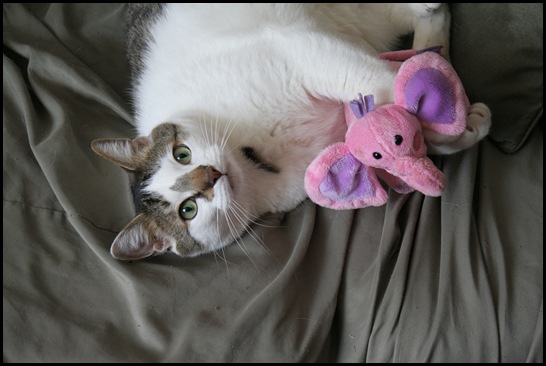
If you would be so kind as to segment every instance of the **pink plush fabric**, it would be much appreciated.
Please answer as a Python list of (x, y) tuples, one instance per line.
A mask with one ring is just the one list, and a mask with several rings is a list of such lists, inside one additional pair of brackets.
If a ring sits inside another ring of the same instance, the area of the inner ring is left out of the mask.
[(466, 125), (466, 118), (470, 104), (458, 75), (450, 64), (441, 56), (433, 52), (427, 52), (413, 57), (404, 62), (401, 66), (395, 82), (395, 104), (403, 106), (418, 117), (423, 127), (447, 135), (458, 135), (464, 132)]
[(415, 51), (390, 53), (383, 57), (390, 62), (409, 57), (400, 67), (395, 83), (395, 103), (376, 107), (373, 103), (373, 96), (360, 97), (345, 105), (345, 116), (348, 127), (345, 141), (331, 146), (322, 151), (308, 168), (305, 179), (305, 187), (312, 201), (320, 205), (336, 209), (344, 209), (383, 205), (387, 199), (387, 194), (379, 182), (378, 176), (398, 193), (407, 193), (417, 190), (426, 195), (441, 196), (446, 183), (443, 173), (437, 169), (427, 155), (422, 129), (427, 128), (446, 135), (457, 135), (463, 133), (466, 127), (466, 119), (469, 103), (459, 78), (449, 63), (435, 52), (426, 52), (419, 54)]
[[(445, 184), (445, 180), (442, 173), (433, 165), (426, 155), (426, 146), (422, 132), (420, 121), (403, 107), (396, 105), (387, 105), (378, 108), (361, 119), (353, 122), (347, 133), (345, 144), (353, 156), (366, 166), (382, 169), (390, 174), (399, 178), (409, 186), (427, 195), (438, 196), (442, 194)], [(398, 185), (392, 188), (397, 189)]]
[(372, 170), (361, 163), (349, 152), (348, 146), (344, 143), (339, 143), (330, 146), (324, 150), (320, 157), (313, 164), (312, 169), (308, 169), (305, 179), (305, 188), (314, 202), (324, 207), (329, 207), (335, 209), (351, 209), (368, 206), (379, 206), (384, 204), (388, 198), (386, 191), (382, 188), (375, 174)]

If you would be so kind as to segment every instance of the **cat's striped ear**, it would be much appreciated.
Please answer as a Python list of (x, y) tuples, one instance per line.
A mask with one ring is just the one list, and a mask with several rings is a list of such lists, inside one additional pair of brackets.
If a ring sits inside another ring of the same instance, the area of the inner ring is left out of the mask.
[(132, 220), (126, 226), (117, 236), (111, 246), (110, 252), (113, 257), (120, 260), (136, 260), (156, 255), (162, 254), (171, 249), (172, 246), (175, 245), (175, 239), (165, 233), (155, 222), (151, 217), (145, 213), (140, 213)]
[(141, 165), (148, 147), (151, 146), (151, 139), (147, 137), (138, 137), (133, 139), (126, 138), (112, 139), (108, 138), (96, 139), (91, 143), (91, 147), (94, 152), (100, 156), (128, 170), (133, 171), (137, 169)]
[(311, 200), (321, 206), (336, 209), (351, 209), (383, 205), (389, 197), (379, 182), (374, 169), (363, 164), (351, 154), (345, 143), (337, 143), (323, 150), (308, 167), (305, 177), (305, 188)]

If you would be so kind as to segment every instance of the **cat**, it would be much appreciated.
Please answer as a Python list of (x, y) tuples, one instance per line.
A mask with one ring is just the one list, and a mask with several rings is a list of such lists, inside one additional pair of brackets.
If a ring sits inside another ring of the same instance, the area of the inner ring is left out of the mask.
[[(136, 216), (116, 237), (111, 247), (111, 255), (120, 260), (134, 260), (169, 252), (185, 257), (191, 257), (218, 250), (235, 241), (264, 213), (291, 211), (305, 199), (304, 176), (306, 168), (323, 148), (343, 139), (346, 129), (343, 113), (343, 103), (352, 99), (359, 93), (374, 95), (376, 104), (392, 102), (395, 72), (375, 55), (395, 49), (401, 36), (414, 33), (413, 48), (421, 49), (434, 45), (443, 45), (443, 55), (448, 56), (450, 17), (448, 6), (440, 3), (413, 4), (130, 4), (127, 13), (128, 55), (132, 73), (132, 93), (138, 137), (122, 139), (99, 139), (92, 142), (92, 149), (99, 155), (133, 173)], [(473, 145), (487, 134), (491, 114), (485, 105), (475, 104), (469, 118), (469, 129), (463, 138), (453, 141), (434, 134), (427, 136), (430, 153), (452, 153)]]

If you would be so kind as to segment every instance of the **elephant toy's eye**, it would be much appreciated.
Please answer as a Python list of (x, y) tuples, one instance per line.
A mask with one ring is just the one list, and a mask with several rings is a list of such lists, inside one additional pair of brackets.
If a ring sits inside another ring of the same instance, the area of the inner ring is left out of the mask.
[(395, 143), (397, 146), (402, 144), (403, 140), (403, 137), (400, 135), (395, 135), (394, 139)]
[(382, 155), (379, 153), (378, 152), (374, 152), (372, 155), (374, 158), (378, 160), (382, 158)]

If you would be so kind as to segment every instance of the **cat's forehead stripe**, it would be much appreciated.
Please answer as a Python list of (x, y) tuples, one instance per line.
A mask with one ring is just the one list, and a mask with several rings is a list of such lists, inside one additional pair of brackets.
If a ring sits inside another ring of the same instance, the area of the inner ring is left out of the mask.
[(171, 142), (174, 139), (181, 138), (185, 138), (188, 132), (180, 125), (173, 123), (163, 123), (155, 128), (152, 132), (152, 136), (154, 143), (158, 142), (159, 143)]
[(148, 175), (152, 175), (157, 171), (161, 159), (177, 144), (184, 141), (187, 137), (188, 134), (185, 128), (182, 126), (171, 123), (164, 123), (156, 127), (152, 132), (152, 146), (143, 158), (141, 165), (143, 168), (143, 172)]

